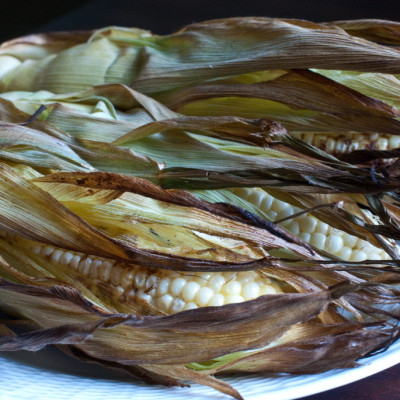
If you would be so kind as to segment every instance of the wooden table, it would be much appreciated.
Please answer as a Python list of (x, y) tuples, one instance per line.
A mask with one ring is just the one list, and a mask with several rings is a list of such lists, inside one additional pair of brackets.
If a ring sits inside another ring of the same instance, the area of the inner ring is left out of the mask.
[[(374, 2), (368, 2), (364, 0), (350, 1), (344, 0), (334, 1), (308, 0), (247, 1), (211, 0), (194, 1), (190, 0), (176, 0), (172, 1), (160, 0), (95, 0), (85, 2), (78, 8), (65, 14), (60, 15), (38, 28), (31, 31), (43, 31), (79, 29), (92, 29), (110, 25), (133, 26), (144, 28), (160, 34), (169, 33), (187, 24), (213, 18), (256, 15), (275, 17), (310, 19), (316, 21), (323, 21), (356, 18), (379, 18), (396, 20), (400, 21), (400, 5), (398, 0), (382, 0)], [(319, 394), (302, 398), (306, 400), (343, 400), (347, 399), (358, 400), (391, 400), (400, 399), (400, 364), (373, 376), (345, 386)], [(26, 30), (20, 34), (30, 33)]]

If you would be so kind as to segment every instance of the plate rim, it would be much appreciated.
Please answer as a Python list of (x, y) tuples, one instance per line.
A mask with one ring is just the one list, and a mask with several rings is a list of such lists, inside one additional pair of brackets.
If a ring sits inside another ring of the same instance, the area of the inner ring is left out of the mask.
[[(47, 389), (57, 387), (64, 387), (68, 382), (88, 388), (87, 384), (93, 383), (98, 393), (107, 392), (111, 389), (115, 395), (120, 388), (121, 395), (118, 399), (129, 399), (132, 394), (131, 390), (135, 390), (135, 399), (154, 399), (158, 398), (180, 400), (190, 395), (193, 400), (231, 399), (230, 397), (222, 394), (211, 388), (191, 383), (191, 388), (167, 388), (159, 385), (153, 386), (134, 381), (121, 380), (113, 378), (111, 380), (103, 377), (85, 376), (59, 370), (55, 371), (50, 368), (36, 365), (32, 362), (20, 361), (17, 356), (13, 358), (7, 357), (7, 353), (0, 353), (0, 395), (7, 395), (10, 382), (20, 379), (22, 373), (25, 378), (29, 372), (30, 379), (25, 386), (31, 389), (37, 389), (44, 393)], [(399, 363), (400, 349), (400, 342), (396, 342), (383, 352), (370, 357), (361, 359), (358, 366), (346, 369), (336, 369), (313, 375), (287, 375), (274, 378), (262, 376), (255, 374), (221, 378), (231, 384), (241, 393), (245, 400), (265, 400), (273, 398), (275, 400), (293, 400), (317, 394), (353, 383), (383, 371)], [(52, 389), (49, 399), (56, 400), (64, 400), (72, 396), (67, 390), (62, 390), (56, 398)], [(33, 392), (29, 396), (30, 400), (46, 400), (46, 397), (33, 397)], [(36, 353), (32, 358), (37, 360), (41, 357)], [(126, 397), (122, 396), (122, 392), (129, 392)], [(32, 375), (38, 376), (36, 382)], [(87, 364), (77, 362), (82, 366)], [(44, 377), (51, 380), (40, 379)], [(99, 397), (89, 397), (94, 399)]]

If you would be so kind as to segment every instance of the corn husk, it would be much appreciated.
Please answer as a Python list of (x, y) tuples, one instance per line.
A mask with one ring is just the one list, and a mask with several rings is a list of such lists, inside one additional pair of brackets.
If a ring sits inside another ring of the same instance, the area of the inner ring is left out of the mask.
[[(396, 135), (399, 130), (398, 74), (400, 67), (398, 24), (385, 21), (345, 21), (329, 24), (262, 18), (236, 18), (194, 24), (170, 36), (157, 36), (139, 29), (109, 28), (98, 31), (36, 35), (9, 41), (0, 47), (4, 68), (0, 70), (0, 232), (0, 307), (14, 317), (31, 323), (26, 333), (15, 332), (4, 324), (0, 325), (0, 351), (38, 350), (53, 343), (76, 358), (123, 370), (150, 383), (185, 386), (189, 381), (208, 385), (240, 400), (241, 394), (215, 375), (229, 372), (252, 373), (310, 373), (355, 366), (358, 359), (386, 348), (398, 338), (400, 268), (397, 245), (400, 235), (400, 184), (396, 161), (382, 168), (379, 160), (399, 157), (399, 150), (366, 150), (336, 157), (301, 140), (302, 135), (323, 132), (333, 137), (363, 133)], [(193, 273), (200, 272), (253, 270), (279, 282), (285, 293), (236, 304), (185, 311), (170, 316), (142, 301), (119, 302), (108, 285), (98, 285), (68, 269), (55, 267), (20, 249), (32, 241), (148, 268)], [(391, 256), (390, 260), (345, 261), (317, 249), (275, 224), (260, 208), (232, 193), (233, 187), (259, 187), (336, 228), (368, 241)]]
[[(261, 18), (234, 18), (223, 20), (217, 20), (191, 25), (172, 35), (161, 37), (137, 29), (111, 28), (94, 32), (87, 45), (78, 44), (70, 47), (70, 43), (88, 40), (82, 33), (71, 33), (66, 48), (57, 54), (48, 48), (59, 48), (59, 37), (53, 36), (45, 37), (36, 45), (30, 38), (4, 43), (0, 54), (15, 56), (22, 53), (20, 47), (25, 46), (23, 60), (33, 61), (34, 66), (22, 65), (5, 79), (2, 91), (45, 89), (65, 93), (104, 83), (115, 83), (134, 84), (134, 88), (144, 93), (155, 93), (204, 80), (268, 69), (318, 68), (400, 73), (399, 52), (395, 49), (349, 35), (338, 27), (302, 21)], [(40, 59), (28, 55), (32, 45), (41, 55)], [(78, 56), (81, 61), (78, 66), (74, 60)], [(25, 80), (18, 78), (20, 71)], [(28, 66), (30, 74), (23, 72)], [(101, 57), (102, 63), (94, 62)], [(43, 52), (51, 54), (43, 57)], [(302, 51), (297, 51), (300, 46)]]

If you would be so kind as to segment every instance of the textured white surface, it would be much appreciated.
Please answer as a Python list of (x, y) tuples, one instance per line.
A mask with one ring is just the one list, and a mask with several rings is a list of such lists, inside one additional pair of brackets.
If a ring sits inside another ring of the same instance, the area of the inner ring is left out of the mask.
[[(37, 353), (22, 352), (5, 354), (0, 355), (0, 400), (98, 400), (102, 399), (123, 400), (155, 400), (159, 399), (168, 400), (183, 400), (190, 396), (190, 400), (220, 400), (230, 398), (209, 388), (193, 384), (190, 388), (167, 388), (159, 386), (149, 386), (136, 381), (132, 382), (112, 371), (73, 360), (52, 349), (48, 349)], [(397, 343), (385, 352), (373, 357), (361, 361), (362, 365), (356, 368), (345, 370), (336, 370), (317, 375), (299, 376), (284, 376), (276, 378), (265, 378), (258, 376), (237, 377), (224, 379), (237, 388), (246, 400), (292, 400), (341, 386), (358, 380), (383, 370), (398, 363), (400, 359), (400, 343)]]

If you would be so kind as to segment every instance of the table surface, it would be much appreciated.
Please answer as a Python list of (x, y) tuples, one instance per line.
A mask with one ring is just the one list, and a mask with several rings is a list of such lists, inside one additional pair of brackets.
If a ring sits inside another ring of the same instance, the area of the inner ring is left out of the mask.
[[(84, 2), (79, 6), (75, 0), (76, 9), (68, 12), (61, 10), (61, 14), (40, 26), (19, 32), (23, 34), (40, 31), (93, 29), (110, 25), (134, 26), (150, 30), (159, 34), (169, 33), (187, 24), (213, 18), (256, 15), (274, 17), (310, 19), (316, 21), (327, 21), (358, 18), (376, 18), (396, 20), (400, 20), (400, 9), (398, 0), (382, 0), (375, 2), (338, 0), (334, 2), (330, 1), (312, 0), (247, 1), (207, 0), (198, 1), (186, 0), (165, 1), (161, 0), (95, 0)], [(400, 364), (373, 376), (339, 388), (303, 398), (305, 400), (376, 400), (385, 399), (389, 400), (400, 399)]]

